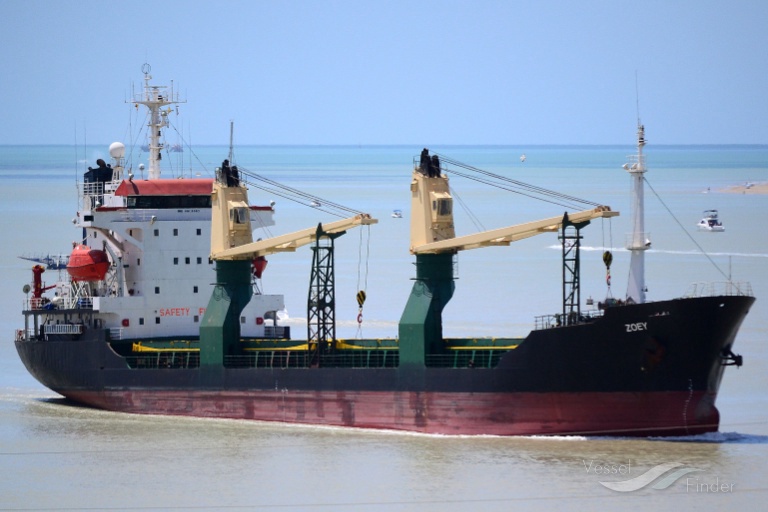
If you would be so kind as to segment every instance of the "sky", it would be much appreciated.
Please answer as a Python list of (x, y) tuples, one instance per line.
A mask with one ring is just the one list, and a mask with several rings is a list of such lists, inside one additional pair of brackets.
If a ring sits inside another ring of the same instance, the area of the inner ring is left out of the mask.
[(142, 65), (149, 62), (154, 83), (173, 84), (184, 100), (177, 123), (192, 144), (228, 144), (230, 120), (235, 122), (236, 144), (336, 145), (453, 144), (483, 145), (584, 144), (634, 144), (638, 112), (650, 144), (768, 144), (768, 0), (523, 1), (341, 0), (247, 0), (187, 1), (1, 0), (0, 5), (0, 92), (3, 116), (0, 125), (0, 144), (70, 144), (124, 140), (128, 129), (131, 91), (142, 87)]

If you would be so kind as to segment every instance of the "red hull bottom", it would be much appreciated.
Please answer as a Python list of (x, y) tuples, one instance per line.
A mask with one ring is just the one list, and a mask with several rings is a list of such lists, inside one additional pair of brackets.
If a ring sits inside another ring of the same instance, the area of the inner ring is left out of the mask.
[(288, 423), (411, 431), (424, 433), (456, 435), (609, 435), (629, 436), (691, 435), (717, 431), (720, 416), (714, 405), (715, 394), (702, 392), (600, 393), (480, 393), (341, 391), (211, 391), (123, 390), (85, 391), (63, 392), (68, 399), (100, 408), (121, 412), (272, 421)]

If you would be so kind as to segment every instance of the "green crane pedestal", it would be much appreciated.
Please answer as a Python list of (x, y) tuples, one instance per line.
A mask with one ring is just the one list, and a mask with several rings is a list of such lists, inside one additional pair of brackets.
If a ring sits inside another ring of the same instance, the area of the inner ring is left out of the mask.
[(240, 314), (251, 299), (252, 292), (251, 285), (251, 260), (226, 261), (222, 260), (216, 262), (216, 277), (217, 281), (211, 298), (202, 319), (200, 330), (200, 367), (223, 367), (225, 355), (232, 355), (238, 353), (238, 345), (240, 338)]
[(426, 354), (439, 354), (444, 351), (442, 331), (442, 310), (452, 297), (455, 286), (453, 276), (453, 253), (416, 255), (417, 276), (399, 324), (399, 350), (401, 367), (425, 366)]

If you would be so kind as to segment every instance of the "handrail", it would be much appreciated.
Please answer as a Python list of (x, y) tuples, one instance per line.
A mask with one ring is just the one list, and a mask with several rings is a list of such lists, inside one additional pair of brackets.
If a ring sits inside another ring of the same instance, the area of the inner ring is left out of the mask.
[(721, 282), (695, 282), (690, 285), (684, 297), (688, 298), (693, 297), (733, 296), (754, 296), (750, 282), (719, 281)]

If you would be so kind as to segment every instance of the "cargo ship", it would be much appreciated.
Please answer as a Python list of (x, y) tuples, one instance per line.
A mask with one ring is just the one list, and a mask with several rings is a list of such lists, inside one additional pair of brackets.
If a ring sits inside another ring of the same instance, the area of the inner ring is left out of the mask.
[[(579, 255), (581, 232), (591, 221), (619, 215), (608, 206), (593, 203), (583, 210), (467, 236), (456, 236), (448, 174), (451, 167), (471, 168), (425, 149), (413, 162), (411, 178), (410, 247), (416, 274), (394, 337), (381, 339), (338, 339), (335, 333), (334, 240), (350, 229), (377, 222), (366, 213), (356, 211), (348, 218), (284, 235), (253, 240), (253, 228), (273, 224), (274, 206), (251, 206), (247, 194), (254, 175), (225, 161), (212, 178), (160, 178), (161, 132), (167, 123), (163, 108), (176, 101), (173, 92), (151, 84), (147, 68), (143, 91), (134, 101), (149, 110), (149, 177), (140, 180), (124, 167), (124, 145), (112, 143), (110, 171), (88, 172), (79, 188), (81, 206), (75, 221), (83, 236), (73, 247), (65, 278), (49, 288), (42, 281), (43, 266), (35, 265), (32, 286), (25, 287), (24, 327), (16, 331), (15, 344), (23, 364), (40, 383), (77, 404), (121, 412), (237, 419), (462, 435), (588, 435), (655, 436), (699, 434), (718, 430), (717, 394), (726, 367), (743, 363), (732, 348), (738, 331), (754, 300), (748, 283), (716, 283), (672, 300), (645, 301), (644, 254), (651, 244), (643, 221), (644, 127), (638, 122), (637, 153), (625, 167), (632, 181), (632, 231), (626, 242), (631, 255), (629, 284), (624, 299), (607, 298), (592, 309), (581, 308)], [(461, 251), (503, 245), (543, 233), (556, 233), (562, 246), (563, 299), (552, 314), (538, 316), (528, 336), (518, 338), (450, 338), (443, 336), (442, 312), (456, 290), (455, 261)], [(312, 270), (307, 298), (307, 339), (293, 339), (289, 328), (278, 325), (284, 297), (261, 294), (259, 283), (268, 256), (304, 245), (312, 249)], [(612, 255), (607, 250), (603, 257), (609, 273)]]

